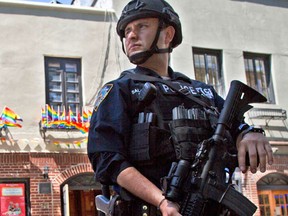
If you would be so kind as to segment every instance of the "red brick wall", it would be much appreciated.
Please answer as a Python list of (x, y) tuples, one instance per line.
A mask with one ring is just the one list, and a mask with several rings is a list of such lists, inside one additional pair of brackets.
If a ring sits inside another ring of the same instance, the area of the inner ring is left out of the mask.
[[(288, 176), (288, 168), (287, 166), (288, 156), (282, 155), (274, 155), (274, 161), (273, 165), (269, 166), (268, 164), (267, 169), (266, 173), (261, 173), (259, 170), (256, 174), (252, 174), (251, 172), (244, 173), (242, 179), (243, 180), (242, 185), (243, 194), (251, 200), (254, 204), (258, 206), (259, 205), (257, 191), (257, 183), (261, 178), (270, 173), (280, 172), (282, 173), (286, 173)], [(255, 216), (260, 216), (260, 214), (259, 207), (254, 215)]]
[[(93, 172), (88, 158), (86, 154), (66, 153), (0, 153), (0, 160), (1, 165), (0, 170), (0, 178), (14, 178), (30, 178), (30, 191), (31, 215), (52, 216), (61, 216), (61, 208), (60, 185), (72, 176), (83, 173)], [(242, 176), (243, 193), (255, 204), (258, 206), (257, 185), (257, 181), (264, 176), (273, 172), (279, 172), (288, 174), (287, 164), (288, 158), (287, 156), (276, 155), (274, 158), (274, 163), (272, 166), (268, 166), (268, 170), (264, 173), (258, 172), (255, 174), (248, 172)], [(52, 194), (39, 194), (38, 189), (38, 184), (41, 182), (52, 182)], [(49, 166), (49, 179), (45, 180), (43, 177), (43, 170), (44, 166)], [(259, 208), (254, 216), (260, 216)]]
[[(93, 172), (91, 168), (89, 160), (86, 154), (66, 153), (0, 153), (0, 164), (1, 162), (0, 175), (0, 179), (19, 178), (30, 178), (30, 193), (31, 215), (52, 216), (61, 216), (61, 208), (60, 185), (72, 176), (82, 173)], [(38, 189), (38, 184), (41, 182), (52, 182), (52, 194), (39, 194)], [(45, 180), (43, 177), (43, 170), (44, 166), (49, 166), (49, 179)]]

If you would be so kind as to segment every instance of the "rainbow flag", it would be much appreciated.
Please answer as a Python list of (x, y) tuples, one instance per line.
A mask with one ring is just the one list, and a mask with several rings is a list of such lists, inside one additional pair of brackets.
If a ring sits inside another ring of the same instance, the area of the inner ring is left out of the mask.
[(42, 108), (42, 113), (41, 111), (42, 119), (41, 117), (43, 127), (49, 128), (70, 129), (76, 129), (80, 131), (80, 132), (84, 134), (88, 132), (89, 128), (89, 117), (91, 117), (91, 111), (87, 112), (83, 111), (82, 114), (76, 109), (76, 113), (75, 115), (70, 107), (69, 108), (68, 112), (65, 111), (65, 107), (63, 105), (61, 116), (60, 114), (60, 110), (58, 106), (58, 112), (55, 111), (52, 106), (46, 104), (45, 109)]
[(23, 127), (15, 121), (23, 121), (23, 119), (17, 114), (12, 110), (6, 106), (5, 106), (0, 117), (1, 117), (2, 121), (2, 123), (4, 126), (5, 128), (5, 126), (14, 127), (21, 127), (19, 128)]
[(81, 147), (81, 143), (83, 142), (80, 141), (74, 141), (74, 144), (80, 148)]
[(88, 115), (83, 109), (82, 119), (83, 117), (83, 122), (88, 122)]
[(43, 124), (45, 124), (47, 122), (47, 118), (45, 109), (43, 108), (41, 108), (41, 119)]
[(22, 126), (20, 124), (16, 123), (9, 122), (5, 122), (4, 127), (6, 126), (11, 127), (17, 127), (22, 128)]
[(88, 110), (88, 121), (90, 122), (92, 114), (92, 111), (90, 110)]
[(54, 107), (51, 107), (52, 113), (53, 122), (54, 121), (58, 121), (59, 119), (58, 113), (52, 108)]
[(77, 115), (77, 120), (78, 122), (82, 122), (82, 117), (79, 111)]
[(61, 116), (60, 115), (60, 120), (65, 121), (66, 119), (66, 113), (65, 108), (63, 105), (63, 110)]
[(53, 112), (51, 107), (49, 106), (51, 105), (46, 104), (47, 119), (48, 121), (53, 120)]
[(16, 122), (16, 120), (23, 121), (23, 119), (17, 114), (12, 110), (6, 106), (5, 106), (2, 112), (1, 117), (3, 121)]
[(88, 128), (83, 125), (83, 124), (76, 122), (72, 122), (71, 125), (73, 126), (80, 131), (80, 132), (84, 134), (88, 132)]
[(77, 122), (77, 119), (73, 112), (70, 108), (69, 106), (69, 113), (70, 121), (73, 122)]

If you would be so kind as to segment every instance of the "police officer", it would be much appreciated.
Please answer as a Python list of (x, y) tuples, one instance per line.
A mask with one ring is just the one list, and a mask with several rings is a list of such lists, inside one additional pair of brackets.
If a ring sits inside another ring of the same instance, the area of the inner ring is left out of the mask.
[[(119, 78), (104, 85), (98, 94), (90, 125), (88, 140), (88, 155), (96, 175), (97, 180), (103, 184), (116, 185), (132, 194), (132, 205), (133, 210), (129, 210), (132, 216), (143, 215), (143, 211), (148, 211), (147, 215), (156, 215), (160, 213), (165, 216), (179, 215), (179, 204), (166, 200), (160, 188), (160, 179), (168, 174), (172, 162), (176, 159), (169, 139), (170, 135), (168, 124), (172, 117), (172, 109), (180, 105), (187, 107), (201, 107), (201, 106), (178, 92), (186, 89), (186, 94), (190, 94), (221, 110), (224, 102), (212, 87), (198, 81), (190, 79), (181, 73), (175, 72), (169, 66), (169, 53), (182, 42), (181, 24), (178, 15), (168, 3), (163, 0), (132, 0), (125, 7), (117, 24), (117, 32), (122, 42), (124, 52), (132, 63), (136, 65), (136, 68), (123, 72)], [(246, 172), (245, 156), (248, 151), (250, 162), (250, 169), (253, 174), (257, 171), (257, 155), (259, 155), (259, 165), (261, 173), (266, 170), (266, 158), (271, 165), (273, 161), (271, 147), (263, 134), (252, 129), (247, 133), (248, 126), (235, 121), (235, 128), (242, 126), (233, 134), (238, 152), (238, 163), (242, 172)], [(178, 90), (174, 89), (169, 85), (158, 80), (165, 80), (177, 86)], [(241, 135), (244, 128), (246, 132), (244, 136)], [(138, 97), (144, 94), (144, 98)]]

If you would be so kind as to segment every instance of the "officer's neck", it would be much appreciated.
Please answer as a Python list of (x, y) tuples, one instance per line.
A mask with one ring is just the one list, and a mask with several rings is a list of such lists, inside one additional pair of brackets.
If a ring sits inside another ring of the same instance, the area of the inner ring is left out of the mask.
[(158, 58), (154, 58), (152, 58), (156, 56), (154, 55), (148, 59), (148, 60), (139, 66), (144, 67), (154, 71), (155, 72), (160, 76), (163, 77), (169, 77), (168, 68), (168, 58), (159, 58), (161, 56), (157, 55)]

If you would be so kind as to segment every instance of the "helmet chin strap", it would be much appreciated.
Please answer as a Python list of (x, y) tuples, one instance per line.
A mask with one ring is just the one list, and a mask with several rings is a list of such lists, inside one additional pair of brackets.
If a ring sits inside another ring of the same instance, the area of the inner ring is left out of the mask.
[[(137, 65), (142, 64), (148, 60), (153, 54), (158, 53), (170, 53), (172, 52), (172, 48), (170, 47), (162, 49), (159, 49), (157, 45), (160, 33), (163, 27), (163, 20), (159, 20), (159, 23), (156, 35), (155, 34), (155, 38), (149, 50), (148, 50), (134, 54), (128, 57), (131, 63), (135, 64)], [(123, 43), (123, 38), (121, 39), (122, 43), (122, 48), (125, 54), (126, 54)]]

